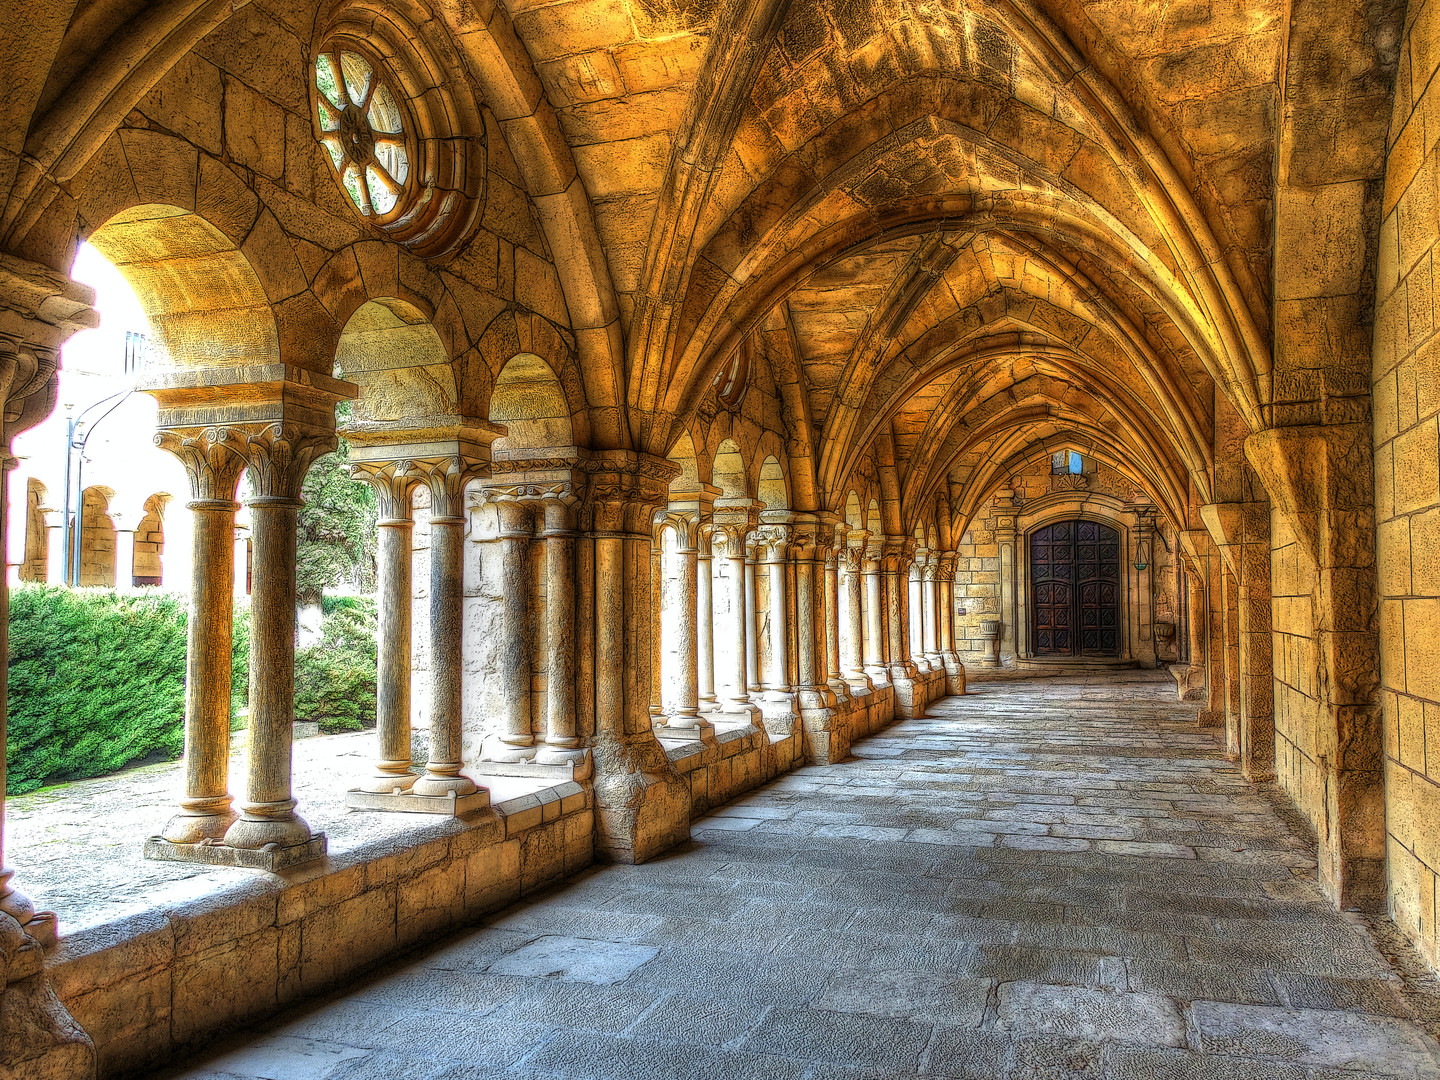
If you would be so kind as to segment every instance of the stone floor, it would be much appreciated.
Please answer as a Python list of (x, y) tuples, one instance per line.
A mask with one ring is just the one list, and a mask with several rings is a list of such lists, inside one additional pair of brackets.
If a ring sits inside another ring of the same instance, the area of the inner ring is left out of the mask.
[(971, 696), (937, 703), (928, 718), (901, 723), (857, 746), (852, 760), (791, 774), (697, 823), (688, 848), (641, 867), (602, 867), (350, 988), (219, 1046), (210, 1058), (164, 1074), (169, 1080), (544, 1077), (846, 1080), (900, 1076), (1141, 1080), (1355, 1080), (1360, 1077), (1438, 1077), (1432, 995), (1421, 982), (1401, 980), (1360, 919), (1333, 912), (1313, 886), (1314, 860), (1265, 792), (1247, 785), (1175, 700), (1169, 674), (1128, 672), (1108, 676), (977, 683)]

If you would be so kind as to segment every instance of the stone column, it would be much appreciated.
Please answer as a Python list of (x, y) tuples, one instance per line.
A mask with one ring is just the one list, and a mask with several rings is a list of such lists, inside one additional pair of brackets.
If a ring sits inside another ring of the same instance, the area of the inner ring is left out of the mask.
[(966, 672), (955, 648), (955, 607), (954, 580), (957, 556), (954, 550), (940, 553), (937, 575), (939, 594), (938, 606), (941, 661), (946, 674), (946, 693), (953, 695), (964, 695), (966, 691)]
[[(488, 806), (488, 795), (463, 773), (462, 730), (463, 687), (462, 680), (463, 545), (465, 521), (463, 499), (467, 480), (474, 475), (477, 461), (460, 455), (424, 461), (422, 476), (430, 491), (430, 560), (431, 702), (430, 751), (424, 774), (411, 787), (413, 794), (456, 803), (456, 814), (463, 811), (460, 799), (480, 795)], [(529, 592), (521, 592), (522, 602), (528, 600)], [(528, 664), (524, 672), (528, 680)]]
[(546, 661), (547, 681), (546, 738), (535, 759), (540, 764), (568, 764), (580, 761), (585, 757), (577, 731), (575, 696), (575, 620), (573, 491), (567, 487), (559, 494), (545, 500), (545, 527), (542, 536), (545, 553), (546, 599)]
[(587, 626), (593, 630), (594, 686), (593, 740), (595, 765), (596, 845), (599, 856), (616, 862), (638, 863), (689, 838), (690, 796), (687, 784), (675, 773), (653, 731), (650, 718), (651, 602), (650, 554), (655, 510), (668, 502), (668, 485), (679, 470), (671, 461), (626, 451), (593, 452), (584, 465), (591, 474), (582, 519), (582, 542), (593, 549), (593, 557), (583, 560), (593, 568), (593, 580), (582, 581), (579, 602)]
[(938, 613), (939, 599), (937, 574), (938, 566), (938, 554), (932, 551), (929, 555), (921, 574), (921, 589), (923, 604), (923, 624), (924, 648), (927, 660), (933, 670), (941, 670), (943, 666), (941, 661), (938, 625)]
[(915, 541), (910, 538), (888, 538), (884, 540), (883, 567), (886, 597), (885, 613), (888, 630), (888, 655), (890, 680), (895, 689), (897, 714), (904, 718), (914, 718), (923, 715), (923, 702), (916, 686), (917, 669), (911, 659), (909, 637), (909, 570), (915, 554)]
[(849, 685), (852, 693), (863, 694), (873, 691), (874, 686), (864, 667), (863, 646), (865, 637), (861, 566), (866, 533), (852, 531), (839, 554), (843, 567), (841, 590), (844, 599), (843, 608), (846, 630), (840, 664), (842, 675)]
[(377, 761), (374, 773), (360, 784), (359, 791), (372, 794), (391, 794), (410, 789), (416, 778), (411, 769), (412, 576), (413, 521), (410, 496), (418, 482), (410, 462), (403, 460), (352, 466), (352, 476), (369, 484), (378, 498), (377, 579), (378, 622), (377, 641)]
[(1019, 659), (1019, 570), (1020, 566), (1019, 539), (1016, 526), (1017, 502), (1014, 491), (1010, 489), (1001, 489), (995, 495), (996, 522), (995, 537), (999, 550), (1000, 600), (999, 619), (1001, 623), (1001, 634), (999, 646), (1000, 667), (1014, 666)]
[(761, 678), (759, 660), (757, 593), (756, 581), (757, 565), (757, 543), (747, 537), (745, 546), (744, 569), (744, 617), (746, 622), (745, 655), (746, 685), (749, 693), (759, 693), (761, 689)]
[(769, 650), (763, 684), (766, 701), (789, 703), (792, 699), (788, 658), (788, 598), (786, 584), (786, 559), (790, 536), (790, 529), (784, 525), (764, 525), (759, 531), (764, 554), (761, 561), (766, 573), (769, 587)]
[(1159, 664), (1153, 624), (1153, 581), (1156, 531), (1155, 526), (1156, 510), (1137, 507), (1136, 515), (1134, 565), (1135, 571), (1135, 606), (1138, 617), (1138, 636), (1131, 648), (1132, 656), (1145, 668), (1155, 668)]
[[(700, 724), (697, 649), (698, 522), (690, 515), (668, 514), (661, 525), (662, 541), (668, 532), (671, 538), (663, 544), (666, 563), (664, 606), (669, 619), (662, 622), (662, 633), (666, 648), (662, 655), (662, 669), (665, 679), (662, 702), (667, 727), (684, 731), (687, 737), (694, 737)], [(676, 572), (674, 577), (669, 576), (672, 565)]]
[[(64, 585), (66, 567), (66, 555), (64, 549), (64, 525), (48, 525), (46, 531), (47, 549), (46, 584), (57, 585)], [(63, 515), (52, 511), (51, 516), (58, 519)]]
[(499, 657), (504, 690), (505, 712), (502, 731), (486, 740), (483, 756), (488, 760), (504, 762), (528, 761), (536, 756), (532, 694), (533, 662), (530, 617), (533, 600), (529, 554), (533, 528), (534, 504), (518, 494), (501, 489), (490, 492), (490, 499), (496, 504), (500, 527), (502, 612)]
[(248, 525), (242, 531), (238, 530), (234, 542), (233, 560), (234, 578), (233, 592), (236, 597), (247, 597), (249, 593), (250, 567), (250, 542)]
[(921, 574), (926, 556), (921, 553), (906, 575), (907, 631), (907, 645), (910, 651), (910, 658), (919, 672), (928, 672), (930, 668), (929, 662), (924, 653), (923, 610), (923, 589), (921, 579)]
[(1276, 776), (1271, 604), (1270, 504), (1261, 500), (1207, 505), (1201, 508), (1202, 517), (1235, 581), (1235, 612), (1239, 690), (1239, 729), (1230, 734), (1233, 750), (1245, 776), (1252, 781), (1273, 780)]
[(888, 660), (888, 637), (886, 631), (886, 601), (884, 596), (882, 572), (883, 539), (871, 538), (866, 541), (861, 558), (861, 569), (864, 587), (863, 669), (873, 686), (890, 686)]
[(713, 581), (711, 529), (706, 524), (700, 531), (697, 555), (696, 596), (696, 659), (699, 705), (701, 710), (712, 711), (720, 707), (715, 691)]
[(845, 522), (837, 522), (824, 551), (824, 616), (826, 655), (826, 680), (839, 703), (848, 700), (850, 688), (843, 676), (840, 655), (841, 648), (840, 564), (849, 529)]
[[(5, 863), (3, 845), (5, 807), (6, 687), (8, 636), (8, 580), (0, 580), (0, 940), (0, 1021), (6, 1033), (0, 1040), (0, 1074), (19, 1076), (89, 1077), (96, 1074), (96, 1051), (91, 1041), (56, 998), (39, 947), (55, 944), (57, 923), (54, 913), (37, 913), (30, 901), (13, 886), (13, 871)], [(39, 423), (52, 411), (57, 387), (57, 358), (60, 345), (78, 329), (98, 325), (93, 291), (50, 269), (7, 254), (0, 262), (0, 422), (0, 551), (8, 551), (8, 470), (16, 465), (10, 451), (12, 438)]]
[(233, 583), (234, 522), (238, 506), (234, 497), (246, 460), (229, 445), (226, 432), (196, 428), (161, 431), (155, 442), (179, 458), (186, 469), (193, 499), (187, 504), (194, 517), (191, 583), (188, 614), (185, 731), (185, 789), (179, 812), (159, 834), (170, 844), (195, 844), (204, 840), (221, 841), (236, 819), (228, 784), (232, 683)]
[(249, 746), (246, 795), (239, 817), (225, 833), (225, 846), (257, 853), (270, 847), (273, 859), (290, 848), (293, 858), (307, 860), (325, 853), (325, 836), (312, 834), (309, 826), (295, 811), (292, 783), (297, 524), (302, 482), (312, 462), (336, 446), (334, 432), (277, 423), (255, 430), (232, 429), (232, 445), (246, 460), (252, 493), (246, 503), (252, 519), (254, 560), (251, 611)]
[(840, 759), (848, 748), (848, 741), (836, 725), (835, 696), (825, 678), (824, 661), (826, 646), (824, 623), (824, 532), (831, 530), (815, 520), (802, 518), (793, 526), (790, 553), (795, 575), (796, 624), (794, 632), (796, 644), (796, 698), (803, 726), (806, 757), (811, 763), (827, 764)]
[(730, 635), (735, 643), (731, 669), (722, 678), (724, 710), (729, 713), (743, 713), (752, 721), (758, 720), (760, 713), (751, 700), (748, 687), (747, 662), (753, 643), (754, 633), (747, 596), (747, 567), (745, 537), (749, 527), (744, 515), (738, 515), (739, 521), (722, 521), (725, 512), (717, 511), (717, 521), (711, 534), (712, 556), (728, 560), (730, 624), (721, 631)]

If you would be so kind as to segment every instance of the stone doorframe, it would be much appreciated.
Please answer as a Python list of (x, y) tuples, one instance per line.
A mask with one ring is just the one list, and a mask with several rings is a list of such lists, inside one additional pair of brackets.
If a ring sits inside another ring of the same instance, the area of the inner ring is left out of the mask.
[(1138, 660), (1143, 667), (1156, 667), (1151, 576), (1154, 571), (1153, 537), (1150, 561), (1145, 571), (1135, 570), (1136, 548), (1144, 531), (1153, 529), (1154, 505), (1130, 502), (1102, 493), (1079, 490), (1051, 492), (1015, 507), (1013, 528), (996, 530), (1001, 552), (1001, 664), (1012, 667), (1018, 660), (1035, 658), (1031, 644), (1029, 543), (1032, 532), (1065, 520), (1093, 521), (1115, 529), (1120, 538), (1120, 643), (1117, 657), (1121, 660)]

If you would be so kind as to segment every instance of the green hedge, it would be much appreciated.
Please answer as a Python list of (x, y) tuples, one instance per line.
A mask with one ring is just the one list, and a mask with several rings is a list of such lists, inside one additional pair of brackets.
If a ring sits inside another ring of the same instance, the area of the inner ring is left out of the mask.
[(321, 639), (314, 644), (296, 652), (295, 712), (297, 720), (318, 721), (322, 731), (328, 734), (374, 727), (376, 713), (377, 611), (374, 599), (349, 597), (322, 599)]
[[(149, 590), (133, 593), (25, 584), (11, 590), (9, 670), (8, 789), (16, 795), (49, 784), (104, 775), (132, 765), (178, 758), (183, 750), (187, 602), (185, 596)], [(373, 600), (344, 598), (325, 602), (321, 642), (296, 654), (296, 719), (318, 720), (324, 732), (355, 730), (375, 724), (375, 608)], [(234, 710), (243, 712), (247, 695), (249, 630), (247, 609), (239, 607), (234, 622)]]

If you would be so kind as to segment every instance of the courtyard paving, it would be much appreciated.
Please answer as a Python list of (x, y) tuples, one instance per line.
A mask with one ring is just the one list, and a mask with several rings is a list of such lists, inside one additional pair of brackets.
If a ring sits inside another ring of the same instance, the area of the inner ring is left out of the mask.
[(603, 866), (348, 988), (216, 1046), (208, 1059), (160, 1074), (169, 1080), (319, 1080), (524, 1078), (846, 1080), (902, 1076), (1122, 1080), (1341, 1080), (1438, 1077), (1434, 980), (1402, 974), (1375, 942), (1388, 940), (1384, 924), (1333, 911), (1314, 886), (1315, 859), (1272, 792), (1247, 784), (1178, 702), (1168, 675), (1128, 673), (984, 683), (856, 746), (851, 760), (792, 773), (696, 823), (691, 845), (642, 867)]

